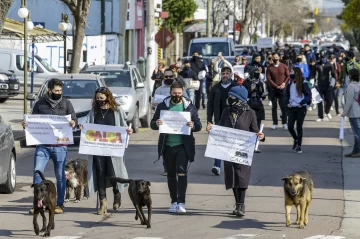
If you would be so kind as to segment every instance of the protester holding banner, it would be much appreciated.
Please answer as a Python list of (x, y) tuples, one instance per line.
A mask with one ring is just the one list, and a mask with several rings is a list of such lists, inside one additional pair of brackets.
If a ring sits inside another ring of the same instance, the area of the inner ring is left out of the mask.
[(166, 98), (163, 102), (159, 104), (151, 122), (151, 127), (153, 130), (157, 130), (165, 124), (161, 118), (161, 111), (171, 111), (184, 113), (186, 112), (190, 113), (191, 121), (185, 122), (185, 127), (190, 127), (188, 134), (190, 135), (180, 134), (170, 134), (160, 133), (159, 137), (158, 146), (159, 160), (162, 155), (165, 161), (166, 161), (168, 186), (171, 199), (171, 205), (168, 211), (172, 213), (186, 214), (185, 203), (187, 184), (188, 161), (193, 162), (195, 154), (195, 140), (193, 136), (193, 132), (197, 132), (201, 130), (202, 126), (196, 108), (189, 99), (183, 97), (184, 88), (180, 82), (174, 82), (170, 87), (171, 96)]
[[(225, 109), (222, 113), (219, 125), (222, 126), (257, 133), (259, 141), (264, 141), (265, 137), (263, 133), (259, 132), (256, 115), (254, 111), (250, 109), (249, 105), (247, 103), (248, 92), (244, 86), (235, 86), (230, 91), (227, 99), (229, 107)], [(227, 190), (232, 188), (236, 202), (236, 208), (233, 212), (233, 215), (240, 217), (245, 216), (245, 194), (249, 184), (251, 172), (251, 166), (224, 161), (225, 185)], [(212, 124), (208, 122), (207, 131), (212, 130)]]
[[(285, 103), (288, 107), (287, 111), (288, 119), (288, 129), (294, 140), (292, 150), (297, 153), (303, 153), (301, 148), (302, 144), (303, 130), (303, 124), (306, 114), (307, 110), (307, 106), (311, 104), (312, 95), (309, 87), (307, 81), (304, 80), (304, 75), (302, 70), (298, 67), (294, 67), (290, 75), (291, 80), (290, 81), (286, 88)], [(294, 127), (296, 121), (296, 126), (297, 132), (295, 132)]]
[[(57, 205), (54, 213), (63, 213), (64, 209), (64, 201), (66, 185), (65, 168), (67, 153), (67, 144), (43, 144), (36, 146), (34, 160), (33, 183), (38, 185), (42, 180), (39, 174), (35, 173), (37, 169), (42, 173), (51, 157), (53, 161), (57, 185)], [(70, 101), (62, 96), (63, 81), (56, 79), (51, 79), (48, 83), (48, 93), (42, 98), (37, 101), (33, 107), (32, 114), (35, 115), (63, 115), (61, 116), (71, 115), (70, 127), (74, 128), (77, 124), (77, 118), (73, 106)], [(24, 120), (22, 124), (24, 129), (28, 126), (26, 121)], [(35, 210), (32, 208), (29, 213), (32, 214)]]
[[(114, 157), (106, 156), (88, 155), (88, 181), (90, 193), (98, 192), (100, 203), (100, 208), (97, 213), (102, 215), (107, 212), (107, 207), (106, 188), (111, 187), (113, 188), (114, 198), (113, 205), (113, 209), (116, 210), (121, 206), (121, 194), (124, 190), (124, 184), (113, 184), (105, 178), (113, 176), (119, 177), (127, 179), (128, 177), (127, 171), (125, 165), (124, 157)], [(100, 87), (95, 91), (92, 103), (92, 108), (87, 117), (86, 123), (123, 127), (127, 127), (126, 118), (125, 113), (115, 100), (110, 90), (105, 87)], [(126, 133), (130, 134), (132, 133), (132, 129), (128, 129)], [(80, 125), (80, 129), (84, 130), (84, 126)]]

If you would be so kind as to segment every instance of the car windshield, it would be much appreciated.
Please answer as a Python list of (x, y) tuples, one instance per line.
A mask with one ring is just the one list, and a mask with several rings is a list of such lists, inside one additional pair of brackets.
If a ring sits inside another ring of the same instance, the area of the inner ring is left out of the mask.
[(229, 48), (229, 44), (226, 42), (212, 42), (208, 43), (204, 42), (205, 43), (193, 43), (191, 44), (190, 53), (191, 54), (194, 52), (198, 52), (199, 55), (206, 56), (218, 56), (218, 53), (221, 52), (223, 56), (228, 56), (230, 55)]
[(48, 70), (46, 71), (53, 72), (58, 72), (53, 68), (52, 68), (50, 64), (45, 60), (40, 57), (41, 56), (35, 55), (35, 58)]
[(128, 71), (91, 71), (90, 74), (94, 74), (98, 75), (103, 76), (105, 82), (108, 87), (131, 87), (131, 81), (130, 72)]
[(96, 80), (81, 80), (74, 79), (70, 80), (63, 80), (64, 85), (63, 86), (63, 96), (67, 98), (89, 99), (93, 98), (94, 94), (95, 91), (100, 87), (98, 81)]
[(255, 50), (254, 46), (236, 46), (235, 49), (236, 52), (243, 52), (245, 48), (246, 49), (248, 49), (251, 53), (251, 51), (255, 51)]

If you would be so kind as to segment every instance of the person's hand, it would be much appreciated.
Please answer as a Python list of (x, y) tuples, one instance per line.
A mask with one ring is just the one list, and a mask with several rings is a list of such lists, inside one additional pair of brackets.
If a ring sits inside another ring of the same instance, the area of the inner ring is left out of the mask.
[(27, 126), (27, 122), (24, 120), (23, 119), (22, 126), (24, 130)]
[(83, 130), (84, 128), (85, 127), (81, 124), (78, 125), (78, 126), (80, 130)]
[(263, 133), (262, 132), (259, 132), (255, 134), (257, 135), (259, 140), (263, 140), (265, 137)]
[(259, 72), (262, 73), (262, 67), (258, 67)]
[(155, 108), (158, 106), (158, 103), (152, 103), (152, 107)]
[(187, 124), (187, 126), (190, 126), (188, 127), (192, 128), (194, 127), (194, 123), (191, 121), (190, 120)]
[(130, 135), (133, 133), (133, 129), (129, 128), (127, 129), (126, 130), (127, 134)]
[(73, 120), (70, 121), (70, 126), (73, 128), (75, 128), (76, 124), (75, 126), (75, 121)]
[(156, 69), (155, 67), (154, 73), (157, 74), (158, 70), (158, 66)]
[(156, 125), (159, 126), (163, 124), (163, 121), (160, 119), (159, 119), (156, 121)]
[(280, 85), (280, 89), (284, 89), (285, 87), (285, 83), (283, 83)]
[(298, 108), (302, 108), (302, 105), (300, 104), (299, 103)]
[(290, 108), (292, 107), (291, 104), (288, 104), (287, 107)]
[(338, 88), (340, 87), (340, 83), (336, 82), (335, 87)]
[(212, 130), (212, 124), (210, 123), (208, 123), (206, 129), (208, 132)]

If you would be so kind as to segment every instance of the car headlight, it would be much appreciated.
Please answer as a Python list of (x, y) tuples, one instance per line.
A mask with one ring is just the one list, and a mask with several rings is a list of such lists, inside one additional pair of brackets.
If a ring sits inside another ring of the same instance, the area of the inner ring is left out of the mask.
[(116, 99), (117, 102), (121, 105), (126, 105), (129, 101), (129, 97), (127, 96), (118, 96)]

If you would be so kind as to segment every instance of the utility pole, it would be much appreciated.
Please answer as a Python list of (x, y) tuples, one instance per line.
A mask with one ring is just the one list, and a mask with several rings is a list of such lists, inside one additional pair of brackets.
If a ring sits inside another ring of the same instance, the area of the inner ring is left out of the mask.
[(234, 19), (233, 26), (233, 36), (234, 46), (236, 43), (236, 0), (234, 0), (233, 3), (234, 4), (233, 17), (234, 18), (233, 21)]
[(207, 16), (206, 31), (207, 37), (212, 37), (211, 24), (211, 12), (212, 0), (207, 0)]
[(147, 49), (146, 66), (146, 83), (147, 81), (151, 93), (153, 89), (154, 82), (151, 78), (152, 73), (155, 68), (157, 59), (157, 49), (155, 46), (155, 36), (154, 32), (155, 20), (155, 15), (154, 0), (147, 0), (146, 23), (146, 45)]

